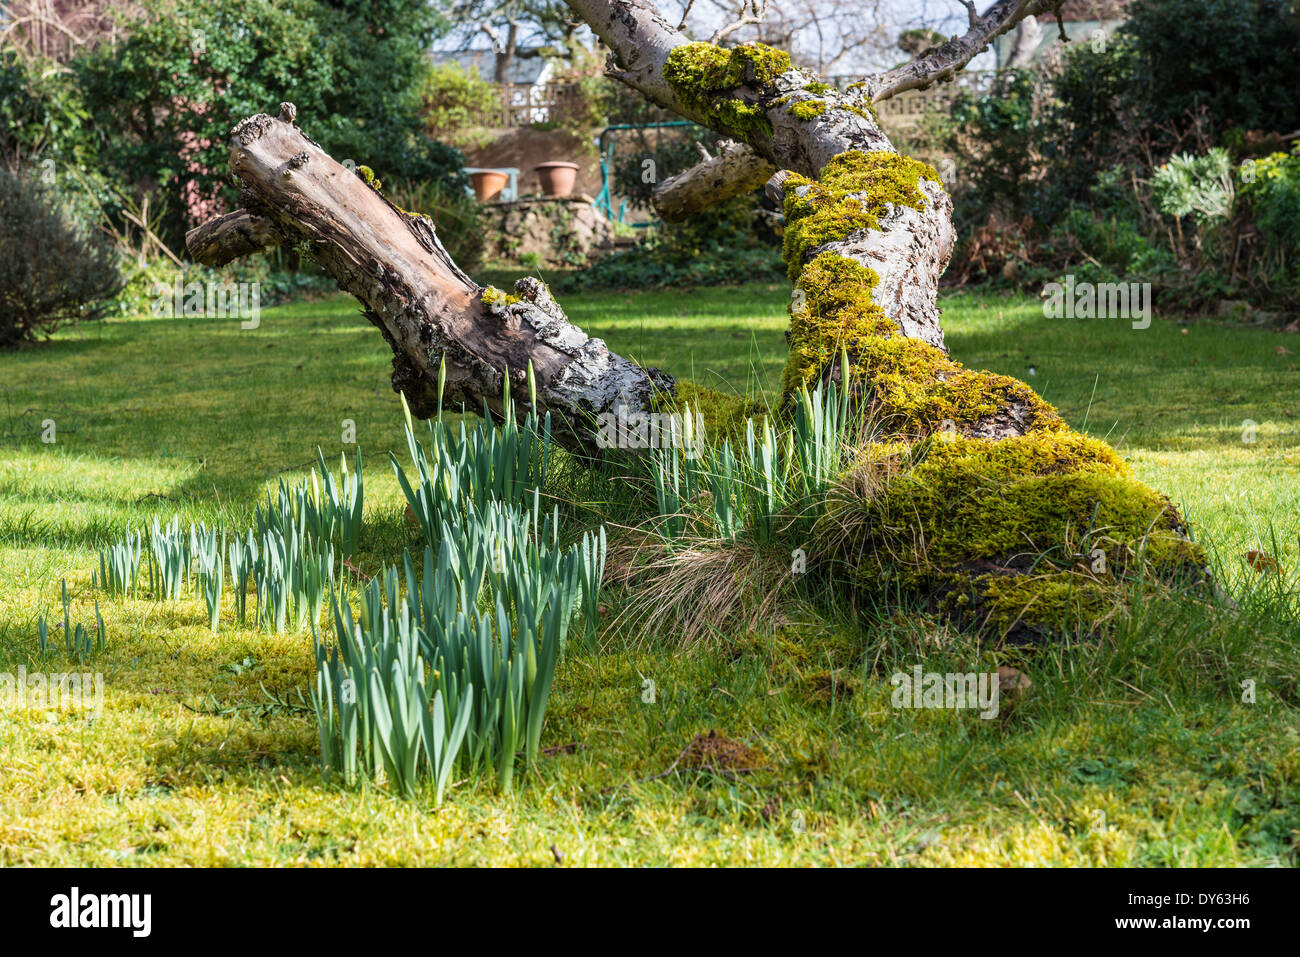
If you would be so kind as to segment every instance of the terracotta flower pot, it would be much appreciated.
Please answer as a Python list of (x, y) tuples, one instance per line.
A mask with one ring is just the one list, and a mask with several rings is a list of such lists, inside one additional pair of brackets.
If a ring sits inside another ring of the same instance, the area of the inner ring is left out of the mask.
[(470, 174), (470, 182), (477, 198), (481, 202), (488, 202), (496, 198), (507, 184), (510, 176), (505, 172), (493, 170), (481, 170)]
[(575, 183), (578, 169), (578, 165), (570, 162), (555, 161), (539, 164), (533, 168), (537, 172), (543, 194), (554, 197), (568, 197), (572, 193)]

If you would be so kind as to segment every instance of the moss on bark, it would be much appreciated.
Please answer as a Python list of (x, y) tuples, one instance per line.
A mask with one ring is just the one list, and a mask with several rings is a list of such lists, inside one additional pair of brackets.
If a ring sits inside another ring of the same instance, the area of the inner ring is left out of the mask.
[(1135, 582), (1201, 581), (1207, 561), (1203, 550), (1188, 539), (1182, 519), (1168, 498), (1136, 480), (1112, 447), (1060, 426), (1000, 440), (976, 439), (941, 433), (922, 443), (895, 442), (868, 445), (844, 479), (825, 520), (842, 544), (837, 560), (849, 564), (857, 588), (883, 596), (894, 586), (933, 596), (939, 608), (1004, 640), (1032, 641), (1065, 631), (1090, 634), (1100, 628), (1102, 612), (1119, 606)]
[(728, 94), (745, 86), (756, 93), (792, 67), (789, 54), (758, 43), (748, 43), (725, 49), (709, 43), (699, 42), (681, 45), (671, 51), (663, 69), (663, 76), (684, 105), (700, 114), (710, 127), (743, 137), (757, 133), (771, 135), (772, 127), (760, 103)]
[(841, 350), (848, 354), (849, 385), (878, 437), (849, 471), (829, 506), (824, 528), (857, 588), (886, 598), (894, 587), (932, 596), (939, 609), (1009, 641), (1036, 641), (1050, 634), (1095, 632), (1124, 598), (1132, 580), (1170, 581), (1203, 578), (1206, 556), (1189, 538), (1175, 507), (1162, 495), (1139, 482), (1109, 445), (1070, 431), (1054, 409), (1025, 384), (1007, 376), (966, 369), (937, 347), (901, 334), (899, 325), (874, 298), (881, 277), (871, 268), (826, 246), (876, 228), (894, 207), (926, 208), (921, 179), (940, 180), (933, 168), (894, 154), (850, 151), (833, 158), (816, 181), (792, 174), (785, 182), (785, 260), (795, 289), (791, 304), (790, 353), (782, 384), (787, 404), (799, 389), (838, 373)]

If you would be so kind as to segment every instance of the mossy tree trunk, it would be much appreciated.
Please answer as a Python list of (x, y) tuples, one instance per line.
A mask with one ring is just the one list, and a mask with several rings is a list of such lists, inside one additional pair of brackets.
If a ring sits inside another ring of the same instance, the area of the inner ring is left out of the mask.
[[(934, 169), (898, 155), (878, 119), (872, 101), (952, 76), (998, 35), (1012, 29), (1024, 17), (1054, 9), (1052, 0), (999, 0), (981, 17), (972, 10), (968, 32), (898, 68), (866, 79), (841, 92), (793, 66), (787, 54), (755, 43), (729, 49), (690, 41), (644, 0), (567, 0), (614, 54), (610, 74), (662, 106), (727, 136), (740, 145), (662, 184), (655, 198), (661, 214), (672, 220), (751, 189), (762, 174), (778, 171), (767, 186), (786, 205), (787, 229), (784, 254), (792, 283), (791, 358), (784, 384), (786, 393), (825, 374), (838, 375), (838, 350), (874, 347), (876, 338), (899, 336), (923, 342), (935, 348), (927, 367), (896, 371), (905, 376), (947, 375), (936, 290), (954, 243), (950, 201)], [(1012, 435), (1033, 422), (1034, 402), (1028, 390), (1007, 384), (996, 411), (985, 402), (965, 416), (978, 433)]]
[[(1108, 446), (1074, 433), (1027, 385), (1009, 377), (965, 369), (945, 352), (936, 290), (954, 242), (950, 201), (934, 169), (898, 154), (874, 113), (873, 101), (950, 76), (1022, 18), (1055, 10), (1057, 0), (998, 0), (979, 16), (971, 3), (970, 30), (911, 62), (839, 92), (792, 65), (787, 54), (753, 43), (729, 49), (690, 41), (644, 0), (567, 0), (613, 53), (609, 74), (658, 104), (729, 137), (736, 145), (660, 187), (658, 199), (668, 215), (677, 217), (766, 183), (786, 208), (784, 255), (792, 285), (790, 355), (782, 387), (787, 399), (802, 386), (840, 375), (839, 354), (848, 352), (852, 393), (879, 431), (831, 510), (838, 529), (832, 559), (853, 568), (862, 588), (904, 586), (930, 594), (952, 612), (995, 625), (1004, 636), (1034, 638), (1067, 620), (1102, 620), (1119, 591), (1116, 577), (1155, 567), (1161, 578), (1200, 573), (1205, 563), (1169, 502), (1134, 479)], [(394, 385), (421, 415), (433, 410), (440, 366), (447, 361), (447, 399), (496, 409), (507, 382), (522, 412), (529, 407), (524, 368), (535, 369), (538, 400), (570, 445), (590, 445), (593, 418), (603, 412), (646, 410), (674, 380), (614, 355), (570, 324), (539, 282), (521, 279), (516, 296), (478, 287), (451, 262), (426, 219), (398, 210), (299, 133), (288, 115), (250, 117), (234, 132), (230, 166), (244, 183), (246, 215), (232, 214), (191, 234), (190, 251), (202, 261), (218, 262), (263, 241), (308, 242), (316, 259), (358, 300), (394, 349)]]
[(567, 0), (615, 54), (614, 75), (655, 101), (744, 145), (662, 184), (657, 201), (674, 216), (750, 189), (757, 175), (774, 169), (767, 191), (783, 202), (787, 220), (783, 252), (792, 284), (790, 354), (782, 386), (787, 401), (799, 387), (840, 376), (840, 351), (848, 352), (852, 390), (877, 431), (830, 504), (823, 558), (849, 572), (858, 587), (887, 599), (898, 585), (931, 596), (942, 609), (1014, 641), (1031, 641), (1066, 630), (1091, 632), (1108, 620), (1137, 580), (1202, 582), (1206, 562), (1170, 501), (1136, 480), (1112, 448), (1069, 430), (1058, 414), (1025, 384), (1007, 376), (964, 369), (945, 351), (936, 291), (954, 242), (950, 201), (934, 169), (898, 154), (880, 125), (873, 103), (950, 77), (998, 36), (1029, 16), (1058, 12), (1057, 0), (997, 0), (981, 16), (971, 3), (968, 31), (902, 65), (840, 92), (792, 66), (786, 54), (753, 43), (728, 50), (687, 40), (642, 0)]

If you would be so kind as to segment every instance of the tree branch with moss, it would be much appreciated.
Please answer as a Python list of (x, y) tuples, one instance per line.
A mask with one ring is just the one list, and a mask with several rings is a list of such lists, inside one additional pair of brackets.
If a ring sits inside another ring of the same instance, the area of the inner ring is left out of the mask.
[[(613, 53), (612, 73), (659, 105), (741, 143), (737, 173), (719, 179), (718, 196), (752, 182), (756, 164), (778, 171), (767, 184), (783, 201), (786, 220), (783, 254), (792, 285), (789, 357), (782, 383), (782, 413), (800, 390), (831, 381), (848, 390), (871, 432), (828, 507), (822, 559), (830, 567), (847, 567), (858, 584), (893, 583), (928, 594), (952, 614), (1024, 636), (1050, 632), (1065, 600), (1092, 609), (1122, 593), (1121, 575), (1168, 581), (1202, 577), (1205, 563), (1172, 503), (1136, 480), (1109, 446), (1073, 432), (1028, 385), (1006, 376), (966, 369), (945, 351), (937, 293), (954, 241), (950, 200), (933, 168), (898, 154), (875, 115), (872, 100), (959, 70), (981, 44), (1052, 3), (1004, 0), (974, 18), (969, 33), (919, 57), (902, 72), (890, 71), (841, 92), (794, 66), (785, 52), (749, 42), (730, 48), (690, 41), (645, 0), (568, 0)], [(270, 222), (277, 235), (309, 242), (324, 267), (361, 301), (394, 350), (394, 384), (418, 412), (430, 410), (445, 369), (452, 399), (500, 411), (502, 388), (512, 391), (515, 409), (553, 412), (558, 435), (575, 447), (589, 447), (596, 414), (655, 410), (686, 397), (708, 403), (706, 391), (620, 358), (573, 326), (537, 280), (519, 280), (516, 297), (478, 287), (445, 255), (429, 220), (398, 210), (282, 120), (255, 116), (235, 131), (230, 164), (256, 202), (249, 212)], [(537, 388), (526, 387), (526, 368), (534, 371)]]

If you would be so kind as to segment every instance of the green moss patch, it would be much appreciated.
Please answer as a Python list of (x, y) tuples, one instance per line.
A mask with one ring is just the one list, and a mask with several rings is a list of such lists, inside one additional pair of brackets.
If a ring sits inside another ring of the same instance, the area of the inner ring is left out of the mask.
[(1157, 534), (1171, 524), (1169, 501), (1129, 476), (1106, 445), (1065, 431), (996, 441), (961, 439), (935, 442), (923, 461), (891, 480), (884, 494), (870, 504), (880, 528), (908, 528), (904, 541), (890, 534), (884, 551), (894, 553), (900, 567), (924, 574), (934, 567), (951, 569), (976, 560), (1007, 560), (1013, 556), (1061, 562), (1098, 536), (1128, 548), (1149, 533)]
[(753, 133), (770, 134), (772, 129), (761, 104), (725, 95), (743, 86), (758, 91), (792, 68), (789, 54), (758, 43), (747, 43), (728, 50), (709, 43), (697, 42), (682, 45), (671, 51), (663, 70), (663, 76), (686, 106), (700, 114), (711, 127), (743, 136)]
[(868, 347), (871, 339), (897, 334), (898, 326), (872, 298), (872, 292), (879, 281), (879, 274), (855, 261), (831, 252), (823, 252), (802, 270), (796, 285), (795, 301), (803, 308), (792, 308), (790, 335), (790, 355), (783, 377), (783, 393), (789, 398), (802, 386), (811, 383), (844, 350), (855, 357)]
[(867, 446), (844, 486), (855, 491), (835, 501), (829, 520), (847, 532), (842, 560), (852, 565), (855, 584), (872, 593), (896, 584), (938, 597), (941, 609), (985, 627), (997, 626), (1003, 636), (1012, 625), (1045, 631), (1064, 620), (1097, 623), (1095, 612), (1120, 601), (1121, 580), (1198, 580), (1207, 561), (1201, 549), (1186, 538), (1182, 521), (1166, 497), (1136, 480), (1114, 450), (1101, 441), (1061, 429), (999, 440), (943, 437), (920, 447), (901, 443)]
[(948, 614), (1008, 643), (1037, 643), (1048, 636), (1095, 637), (1109, 619), (1123, 604), (1115, 588), (1078, 571), (1053, 571), (1040, 574), (998, 573), (958, 577), (938, 604)]
[(865, 152), (856, 150), (837, 155), (823, 168), (818, 181), (796, 174), (786, 179), (784, 210), (787, 224), (782, 254), (793, 283), (802, 271), (807, 254), (818, 246), (843, 239), (859, 230), (879, 228), (879, 221), (891, 205), (925, 209), (927, 200), (918, 186), (921, 178), (940, 182), (939, 175), (930, 165), (890, 152)]
[(382, 181), (378, 179), (371, 168), (365, 165), (361, 165), (356, 168), (357, 174), (365, 181), (367, 185), (382, 195)]
[(895, 335), (890, 338), (870, 338), (858, 346), (856, 365), (867, 386), (877, 421), (894, 432), (915, 437), (946, 428), (960, 433), (996, 415), (999, 411), (1013, 404), (1024, 409), (1029, 431), (1053, 431), (1066, 428), (1058, 413), (1027, 385), (1011, 377), (990, 372), (965, 369), (945, 353), (923, 341)]
[(789, 358), (783, 378), (783, 394), (788, 398), (817, 379), (844, 350), (849, 354), (851, 384), (869, 403), (874, 420), (894, 433), (918, 437), (948, 426), (959, 432), (988, 419), (1012, 403), (1020, 408), (1032, 431), (1063, 430), (1064, 424), (1054, 409), (1025, 384), (1007, 376), (965, 369), (941, 350), (919, 340), (901, 336), (895, 323), (871, 297), (880, 277), (868, 267), (829, 251), (819, 254), (803, 270), (796, 285), (796, 303), (802, 299), (802, 308), (792, 309)]
[(788, 112), (797, 119), (804, 121), (810, 121), (824, 114), (828, 108), (825, 102), (817, 100), (803, 100), (792, 105), (788, 108)]

